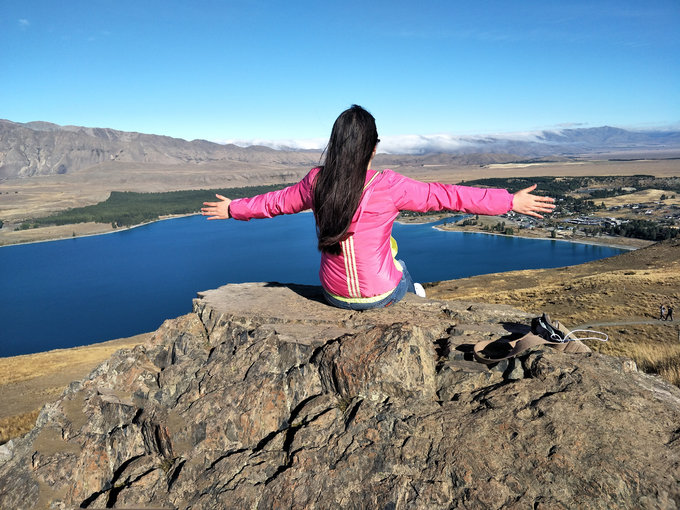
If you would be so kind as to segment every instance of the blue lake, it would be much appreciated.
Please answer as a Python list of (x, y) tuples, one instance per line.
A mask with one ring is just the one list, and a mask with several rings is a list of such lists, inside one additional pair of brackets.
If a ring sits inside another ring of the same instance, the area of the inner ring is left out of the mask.
[[(284, 283), (318, 284), (319, 255), (317, 251), (313, 215), (305, 213), (266, 220), (239, 221), (208, 221), (200, 215), (158, 222), (112, 234), (0, 248), (1, 287), (0, 292), (0, 357), (89, 344), (155, 330), (164, 320), (189, 312), (197, 292), (226, 284), (250, 281), (276, 281)], [(620, 249), (564, 242), (456, 232), (442, 232), (428, 225), (395, 225), (392, 233), (399, 243), (399, 257), (404, 259), (414, 280), (422, 282), (445, 280), (508, 270), (566, 266), (620, 254)]]

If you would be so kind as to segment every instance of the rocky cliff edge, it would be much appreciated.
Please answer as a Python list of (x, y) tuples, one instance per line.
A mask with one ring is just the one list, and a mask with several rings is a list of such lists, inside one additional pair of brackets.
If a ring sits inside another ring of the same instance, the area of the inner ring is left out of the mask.
[(526, 331), (531, 316), (507, 306), (418, 299), (414, 295), (386, 310), (347, 313), (324, 305), (317, 287), (255, 283), (227, 286), (199, 294), (192, 313), (165, 322), (147, 345), (118, 352), (83, 380), (72, 384), (58, 401), (45, 406), (32, 433), (0, 447), (0, 508), (333, 508), (535, 508), (680, 508), (680, 389), (651, 376), (638, 373), (631, 361), (594, 354), (564, 354), (547, 348), (529, 351), (518, 359), (489, 368), (470, 360), (470, 348), (477, 341)]

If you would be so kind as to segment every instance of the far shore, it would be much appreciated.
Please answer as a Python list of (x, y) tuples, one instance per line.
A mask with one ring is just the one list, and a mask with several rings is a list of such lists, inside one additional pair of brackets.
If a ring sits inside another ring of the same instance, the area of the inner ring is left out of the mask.
[[(496, 235), (526, 239), (533, 239), (568, 242), (618, 248), (628, 250), (635, 250), (656, 243), (651, 241), (633, 238), (606, 236), (590, 237), (579, 235), (567, 237), (551, 237), (551, 231), (543, 228), (522, 229), (520, 234), (516, 233), (511, 235), (485, 230), (481, 227), (485, 225), (492, 225), (505, 219), (493, 216), (479, 217), (484, 218), (483, 225), (460, 225), (460, 220), (432, 227), (438, 230)], [(396, 222), (406, 225), (417, 223), (433, 223), (447, 217), (446, 215), (411, 217), (406, 220), (402, 219)]]
[(447, 229), (436, 225), (434, 228), (444, 231), (453, 231), (512, 237), (524, 239), (533, 239), (566, 242), (616, 248), (627, 250), (635, 250), (655, 243), (655, 241), (650, 241), (632, 238), (605, 236), (601, 236), (594, 238), (588, 238), (584, 236), (576, 237), (572, 238), (558, 237), (553, 238), (545, 229), (534, 229), (537, 235), (525, 235), (515, 234), (509, 235), (497, 232), (491, 232), (480, 229), (469, 229), (462, 227), (457, 227), (452, 224), (446, 224)]
[[(43, 227), (25, 230), (4, 232), (0, 228), (0, 247), (4, 246), (21, 245), (63, 240), (68, 239), (89, 237), (115, 233), (129, 230), (152, 224), (161, 221), (199, 215), (201, 213), (190, 213), (188, 214), (166, 215), (154, 220), (130, 226), (113, 228), (110, 224), (88, 222), (90, 223), (82, 223)], [(12, 237), (18, 238), (15, 241)], [(70, 235), (67, 231), (71, 231)]]

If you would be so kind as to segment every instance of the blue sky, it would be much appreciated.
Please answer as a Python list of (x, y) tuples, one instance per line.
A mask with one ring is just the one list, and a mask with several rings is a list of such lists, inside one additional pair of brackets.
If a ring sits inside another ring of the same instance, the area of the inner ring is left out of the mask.
[(0, 4), (0, 117), (17, 122), (42, 121), (213, 140), (325, 140), (338, 113), (355, 102), (375, 114), (380, 135), (482, 134), (527, 131), (560, 127), (592, 127), (604, 125), (638, 128), (677, 127), (680, 122), (680, 0), (405, 1), (261, 1), (255, 0), (199, 1), (3, 0)]

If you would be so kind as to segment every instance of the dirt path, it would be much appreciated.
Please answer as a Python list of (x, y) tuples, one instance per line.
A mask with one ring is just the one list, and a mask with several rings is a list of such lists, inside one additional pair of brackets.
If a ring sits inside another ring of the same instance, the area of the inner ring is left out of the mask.
[(640, 319), (633, 318), (633, 320), (613, 322), (589, 322), (574, 327), (573, 329), (582, 328), (604, 327), (615, 326), (636, 325), (645, 324), (663, 326), (676, 326), (680, 327), (677, 322), (671, 321), (664, 321), (657, 319), (650, 319), (638, 318)]

